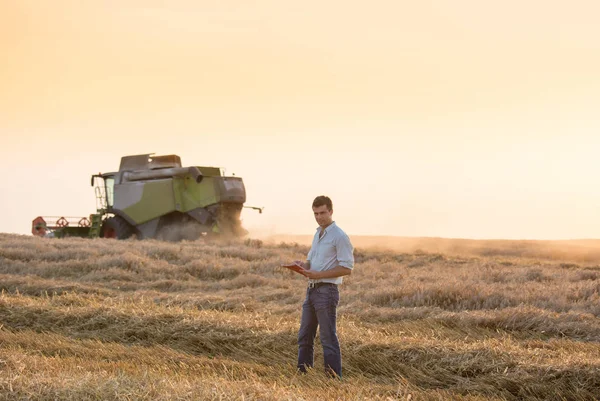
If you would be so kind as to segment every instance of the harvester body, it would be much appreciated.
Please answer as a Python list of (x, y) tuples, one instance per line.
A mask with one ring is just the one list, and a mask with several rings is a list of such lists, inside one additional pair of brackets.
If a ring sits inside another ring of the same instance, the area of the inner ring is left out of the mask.
[(134, 236), (138, 238), (154, 238), (174, 240), (195, 238), (199, 236), (217, 233), (238, 236), (248, 233), (241, 226), (240, 215), (246, 199), (245, 187), (242, 178), (233, 176), (224, 176), (220, 168), (201, 166), (183, 167), (178, 155), (154, 156), (150, 154), (142, 154), (122, 157), (119, 171), (93, 175), (91, 182), (96, 191), (97, 212), (84, 220), (79, 220), (77, 228), (70, 224), (68, 219), (61, 218), (62, 226), (43, 225), (37, 217), (32, 232), (36, 235), (48, 235), (48, 230), (56, 236), (65, 236), (102, 237), (124, 239)]

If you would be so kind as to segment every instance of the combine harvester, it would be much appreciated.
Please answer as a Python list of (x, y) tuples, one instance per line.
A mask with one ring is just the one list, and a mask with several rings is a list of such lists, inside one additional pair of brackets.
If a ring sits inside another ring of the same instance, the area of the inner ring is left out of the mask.
[(246, 194), (242, 178), (223, 175), (220, 168), (196, 166), (182, 167), (180, 157), (176, 155), (155, 156), (143, 154), (122, 157), (118, 172), (91, 175), (91, 184), (95, 189), (97, 211), (88, 217), (36, 217), (32, 223), (32, 234), (38, 236), (104, 238), (125, 239), (135, 237), (139, 239), (154, 238), (176, 240), (197, 238), (202, 235), (222, 234), (233, 236), (242, 236), (248, 233), (241, 225), (240, 216), (243, 207), (255, 209), (262, 213), (262, 208), (245, 206)]

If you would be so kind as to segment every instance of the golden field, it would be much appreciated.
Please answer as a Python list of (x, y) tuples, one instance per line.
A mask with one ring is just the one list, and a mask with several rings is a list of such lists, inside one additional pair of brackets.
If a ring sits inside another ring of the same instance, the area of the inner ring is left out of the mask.
[(295, 374), (297, 332), (306, 282), (302, 276), (277, 268), (280, 263), (306, 257), (306, 237), (266, 240), (161, 242), (153, 240), (135, 241), (56, 239), (0, 234), (0, 400), (591, 400), (600, 399), (600, 241), (479, 241), (435, 239), (353, 238), (357, 267), (341, 288), (338, 327), (345, 375), (342, 381), (327, 379), (322, 368), (322, 353), (317, 339), (315, 369), (304, 376)]

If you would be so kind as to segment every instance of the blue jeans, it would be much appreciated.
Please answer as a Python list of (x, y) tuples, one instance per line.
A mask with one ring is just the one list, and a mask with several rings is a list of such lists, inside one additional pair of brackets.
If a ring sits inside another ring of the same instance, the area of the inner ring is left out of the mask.
[(323, 349), (324, 361), (325, 369), (327, 373), (341, 378), (342, 374), (341, 357), (341, 352), (336, 330), (336, 311), (339, 300), (339, 293), (337, 285), (331, 284), (328, 284), (317, 287), (307, 289), (306, 298), (302, 307), (302, 314), (301, 323), (298, 335), (298, 370), (305, 373), (308, 367), (313, 367), (314, 361), (314, 341), (316, 336), (317, 326), (319, 329), (320, 339)]

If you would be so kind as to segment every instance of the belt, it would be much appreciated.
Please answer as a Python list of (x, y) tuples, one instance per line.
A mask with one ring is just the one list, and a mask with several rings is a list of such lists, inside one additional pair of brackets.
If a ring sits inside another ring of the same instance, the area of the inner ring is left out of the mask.
[(337, 284), (326, 282), (309, 282), (308, 284), (308, 288), (310, 289), (314, 288), (318, 288), (322, 286), (337, 286)]

